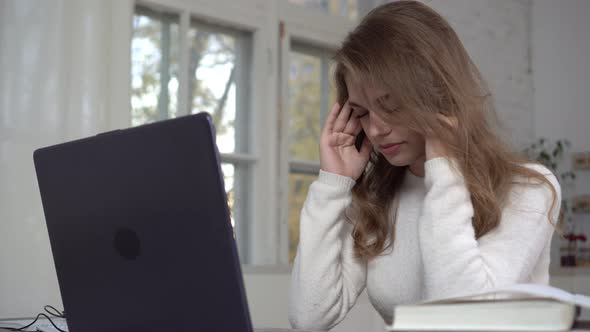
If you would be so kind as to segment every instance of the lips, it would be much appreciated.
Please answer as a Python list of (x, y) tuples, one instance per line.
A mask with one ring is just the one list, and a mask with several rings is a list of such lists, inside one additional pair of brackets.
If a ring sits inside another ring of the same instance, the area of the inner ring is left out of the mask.
[(401, 146), (404, 142), (398, 142), (400, 143), (395, 143), (379, 145), (379, 148), (382, 153), (388, 155), (392, 155), (398, 152)]

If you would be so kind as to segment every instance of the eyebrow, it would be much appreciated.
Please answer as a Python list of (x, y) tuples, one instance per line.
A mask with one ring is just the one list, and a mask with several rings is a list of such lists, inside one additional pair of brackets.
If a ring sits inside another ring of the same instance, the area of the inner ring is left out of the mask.
[(367, 108), (353, 101), (351, 101), (349, 100), (348, 102), (350, 106), (366, 109), (367, 109)]
[[(354, 101), (348, 100), (349, 105), (355, 107), (361, 108), (367, 110), (369, 109), (365, 107)], [(385, 94), (375, 99), (376, 100), (378, 101), (380, 99), (389, 97), (389, 94)]]

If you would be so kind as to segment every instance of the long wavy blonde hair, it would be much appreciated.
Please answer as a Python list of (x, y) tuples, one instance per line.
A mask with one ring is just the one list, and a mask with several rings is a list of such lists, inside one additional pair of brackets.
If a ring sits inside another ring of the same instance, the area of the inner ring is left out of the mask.
[[(497, 120), (488, 88), (455, 32), (444, 18), (424, 4), (414, 1), (397, 1), (380, 6), (371, 11), (347, 37), (335, 56), (336, 65), (334, 75), (339, 102), (342, 106), (349, 97), (345, 80), (348, 75), (358, 82), (368, 82), (387, 91), (397, 105), (384, 100), (378, 101), (379, 109), (392, 123), (402, 124), (426, 137), (434, 134), (446, 145), (466, 183), (474, 210), (472, 222), (477, 239), (499, 226), (503, 205), (516, 178), (533, 179), (539, 185), (548, 185), (553, 194), (552, 212), (556, 208), (557, 192), (546, 177), (524, 165), (531, 162), (511, 149), (498, 135)], [(353, 200), (347, 216), (354, 224), (353, 235), (356, 253), (362, 258), (370, 259), (380, 254), (393, 244), (395, 224), (390, 221), (396, 194), (407, 168), (392, 166), (384, 157), (373, 151), (368, 166), (353, 188)], [(456, 128), (446, 124), (438, 118), (440, 113), (458, 119)]]

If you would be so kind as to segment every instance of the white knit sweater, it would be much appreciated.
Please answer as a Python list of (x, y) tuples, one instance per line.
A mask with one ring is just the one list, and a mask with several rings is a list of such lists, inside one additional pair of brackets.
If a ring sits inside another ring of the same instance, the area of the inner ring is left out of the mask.
[[(344, 219), (343, 212), (351, 201), (351, 189), (355, 183), (354, 179), (321, 171), (318, 180), (311, 185), (301, 214), (299, 246), (292, 273), (289, 318), (294, 328), (311, 329), (329, 329), (342, 320), (355, 303), (357, 298), (366, 287), (370, 301), (386, 322), (390, 322), (394, 305), (481, 291), (518, 282), (547, 284), (549, 279), (550, 242), (554, 230), (547, 217), (553, 196), (548, 186), (526, 185), (534, 180), (521, 180), (512, 188), (507, 205), (503, 209), (500, 226), (476, 240), (472, 224), (473, 208), (463, 178), (448, 159), (438, 158), (425, 162), (425, 178), (416, 177), (409, 171), (400, 190), (393, 248), (367, 263), (356, 258), (353, 252), (352, 225)], [(557, 190), (557, 202), (561, 201), (559, 184), (550, 171), (540, 165), (529, 165), (546, 176)], [(557, 205), (551, 220), (556, 220), (559, 209)]]

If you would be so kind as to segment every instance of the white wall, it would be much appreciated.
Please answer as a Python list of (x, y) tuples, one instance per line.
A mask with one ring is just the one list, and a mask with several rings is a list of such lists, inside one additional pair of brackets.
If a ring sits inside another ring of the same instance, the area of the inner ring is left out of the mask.
[(533, 118), (533, 99), (532, 82), (530, 66), (530, 0), (503, 1), (493, 0), (431, 0), (425, 2), (430, 5), (447, 19), (457, 32), (465, 47), (475, 63), (479, 68), (490, 87), (495, 103), (496, 109), (505, 130), (506, 137), (516, 146), (520, 147), (534, 139)]
[(0, 317), (31, 316), (42, 310), (44, 304), (59, 304), (60, 298), (31, 154), (37, 148), (98, 133), (107, 129), (110, 109), (129, 109), (130, 78), (125, 63), (130, 61), (129, 39), (120, 25), (114, 24), (121, 15), (127, 26), (132, 12), (132, 0), (65, 0), (43, 1), (0, 0)]
[(590, 92), (590, 21), (588, 17), (590, 13), (590, 1), (584, 0), (563, 0), (559, 1), (545, 0), (534, 0), (532, 8), (532, 37), (533, 52), (532, 56), (534, 85), (535, 92), (534, 96), (535, 114), (534, 122), (536, 134), (554, 138), (567, 138), (571, 140), (576, 150), (590, 150)]
[[(572, 141), (572, 151), (590, 151), (590, 19), (590, 1), (582, 0), (565, 0), (561, 1), (535, 0), (532, 7), (533, 44), (533, 65), (535, 118), (534, 116), (535, 135), (555, 139), (565, 138)], [(590, 194), (590, 171), (577, 171), (577, 182), (573, 191), (579, 194)], [(590, 215), (575, 215), (577, 223), (583, 225), (582, 229), (590, 236)]]
[[(536, 136), (557, 139), (565, 138), (572, 141), (572, 151), (590, 151), (590, 19), (590, 0), (563, 0), (559, 1), (543, 0), (534, 0), (532, 4), (532, 54), (534, 97), (534, 127)], [(578, 293), (590, 294), (590, 273), (586, 271), (572, 275), (563, 274), (554, 277), (552, 283)], [(564, 188), (578, 194), (590, 194), (590, 171), (578, 171), (576, 185), (572, 188)], [(590, 215), (577, 215), (573, 216), (578, 227), (577, 232), (583, 231), (590, 237)]]

